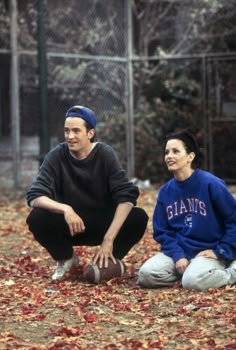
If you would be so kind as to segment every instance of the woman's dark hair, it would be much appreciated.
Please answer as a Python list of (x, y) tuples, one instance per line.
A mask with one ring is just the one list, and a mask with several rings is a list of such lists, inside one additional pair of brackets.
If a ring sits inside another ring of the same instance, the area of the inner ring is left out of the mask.
[(177, 139), (182, 141), (186, 150), (186, 151), (188, 154), (192, 152), (196, 153), (195, 154), (195, 157), (191, 165), (193, 169), (199, 168), (201, 166), (203, 159), (203, 155), (199, 146), (193, 135), (186, 131), (182, 131), (173, 133), (167, 135), (165, 141), (165, 148), (167, 142), (172, 139)]

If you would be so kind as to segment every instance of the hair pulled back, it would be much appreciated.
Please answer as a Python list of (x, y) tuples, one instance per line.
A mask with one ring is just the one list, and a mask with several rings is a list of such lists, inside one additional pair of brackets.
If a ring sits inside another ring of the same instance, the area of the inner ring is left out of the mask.
[(203, 159), (203, 155), (199, 146), (196, 140), (193, 136), (192, 134), (187, 131), (178, 131), (180, 132), (175, 132), (167, 135), (165, 141), (165, 148), (168, 141), (173, 139), (177, 139), (182, 141), (186, 150), (188, 154), (192, 152), (194, 152), (195, 156), (194, 160), (193, 160), (191, 165), (193, 169), (199, 168), (201, 166)]

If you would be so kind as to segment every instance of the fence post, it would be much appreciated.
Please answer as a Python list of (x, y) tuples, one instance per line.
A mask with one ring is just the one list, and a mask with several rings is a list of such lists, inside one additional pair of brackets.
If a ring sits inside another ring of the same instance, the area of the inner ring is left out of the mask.
[(37, 26), (38, 42), (38, 55), (39, 75), (40, 97), (40, 151), (39, 160), (40, 164), (43, 161), (44, 157), (49, 150), (50, 146), (49, 126), (48, 107), (48, 97), (47, 74), (47, 67), (46, 46), (45, 23), (44, 24), (45, 15), (45, 11), (44, 0), (37, 0), (37, 20), (38, 28)]
[(132, 60), (133, 48), (132, 42), (133, 38), (132, 33), (133, 30), (132, 25), (132, 7), (131, 0), (127, 0), (127, 58), (127, 97), (128, 111), (127, 130), (126, 134), (127, 142), (127, 169), (128, 177), (130, 178), (134, 177), (135, 161), (135, 156), (134, 133), (134, 114), (133, 107), (134, 109), (133, 102), (133, 64)]
[(17, 0), (10, 0), (10, 35), (11, 57), (10, 80), (10, 94), (11, 116), (11, 129), (12, 147), (13, 167), (14, 187), (16, 191), (20, 186), (20, 123), (20, 116), (19, 93), (19, 79), (18, 62), (17, 39)]

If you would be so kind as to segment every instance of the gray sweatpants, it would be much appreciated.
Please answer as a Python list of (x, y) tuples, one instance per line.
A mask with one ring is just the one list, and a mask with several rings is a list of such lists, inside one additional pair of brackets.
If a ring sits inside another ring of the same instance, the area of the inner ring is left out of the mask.
[(177, 273), (173, 259), (167, 256), (163, 253), (159, 253), (146, 261), (141, 267), (138, 274), (137, 284), (143, 287), (149, 288), (153, 288), (171, 286), (178, 280), (182, 279), (182, 284), (183, 288), (202, 290), (206, 290), (210, 288), (215, 288), (236, 283), (236, 270), (232, 268), (228, 267), (228, 263), (224, 261), (211, 258), (201, 257), (197, 257), (191, 260), (188, 266), (182, 276)]

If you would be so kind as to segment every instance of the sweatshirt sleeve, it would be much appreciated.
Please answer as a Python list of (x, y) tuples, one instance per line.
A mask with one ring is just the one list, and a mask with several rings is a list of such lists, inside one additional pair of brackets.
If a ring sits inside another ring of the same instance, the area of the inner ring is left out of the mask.
[(159, 194), (155, 208), (153, 218), (154, 239), (161, 245), (161, 251), (168, 256), (172, 258), (175, 262), (182, 258), (186, 258), (184, 251), (179, 245), (176, 239), (176, 233), (169, 225), (167, 220), (167, 216), (165, 211), (164, 206), (161, 200), (161, 192)]
[(216, 213), (221, 217), (224, 224), (223, 230), (224, 234), (214, 250), (213, 250), (216, 255), (219, 259), (225, 259), (230, 261), (236, 259), (236, 200), (232, 194), (228, 190), (225, 184), (220, 182), (217, 186), (212, 184), (210, 188), (210, 192), (213, 199), (213, 204), (216, 209)]
[(35, 180), (33, 181), (31, 186), (27, 192), (26, 197), (27, 203), (30, 207), (31, 202), (38, 197), (42, 196), (46, 196), (52, 199), (57, 199), (57, 194), (56, 196), (57, 191), (58, 183), (57, 185), (58, 174), (58, 170), (56, 170), (55, 164), (52, 162), (51, 151), (45, 158), (43, 162), (40, 167), (38, 174)]
[(106, 162), (107, 172), (109, 180), (109, 187), (114, 203), (117, 204), (125, 202), (129, 202), (136, 206), (136, 204), (139, 193), (138, 187), (128, 180), (126, 173), (121, 164), (115, 152), (111, 147), (107, 146)]

